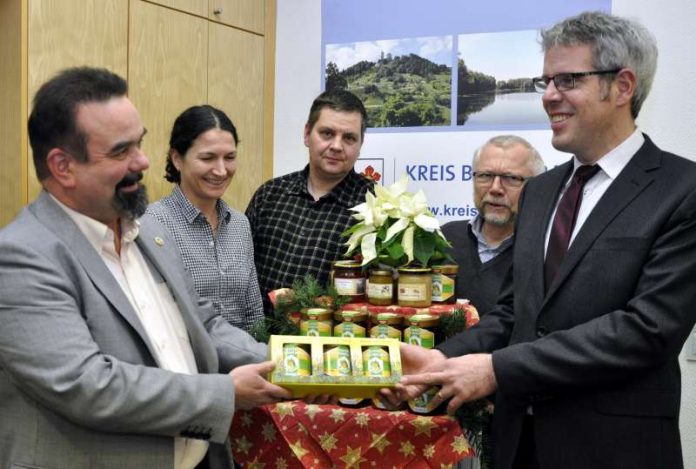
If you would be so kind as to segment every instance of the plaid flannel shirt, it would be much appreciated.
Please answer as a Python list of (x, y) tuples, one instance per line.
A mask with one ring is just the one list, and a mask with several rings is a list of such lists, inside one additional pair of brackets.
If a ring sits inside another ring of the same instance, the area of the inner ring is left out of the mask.
[(322, 284), (326, 285), (333, 262), (341, 257), (345, 251), (341, 234), (354, 223), (349, 208), (364, 202), (366, 191), (374, 186), (372, 181), (352, 171), (326, 195), (315, 201), (308, 191), (307, 182), (309, 166), (303, 170), (273, 179), (263, 184), (256, 192), (246, 210), (246, 214), (250, 222), (254, 244), (256, 266), (266, 314), (273, 312), (267, 293), (275, 289), (291, 286), (295, 279), (311, 274)]

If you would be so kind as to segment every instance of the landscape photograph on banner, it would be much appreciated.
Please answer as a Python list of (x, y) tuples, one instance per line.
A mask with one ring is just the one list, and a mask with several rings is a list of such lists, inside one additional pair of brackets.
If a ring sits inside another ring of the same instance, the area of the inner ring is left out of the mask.
[(494, 129), (502, 126), (543, 127), (547, 124), (548, 119), (541, 105), (541, 95), (535, 92), (532, 79), (540, 74), (543, 67), (543, 57), (537, 38), (538, 34), (536, 30), (473, 34), (458, 35), (456, 124), (460, 126), (472, 125)]
[(366, 41), (347, 44), (330, 44), (326, 46), (325, 89), (345, 88), (355, 93), (364, 102), (368, 115), (368, 127), (393, 127), (449, 126), (452, 121), (451, 107), (452, 99), (452, 36), (390, 40)]

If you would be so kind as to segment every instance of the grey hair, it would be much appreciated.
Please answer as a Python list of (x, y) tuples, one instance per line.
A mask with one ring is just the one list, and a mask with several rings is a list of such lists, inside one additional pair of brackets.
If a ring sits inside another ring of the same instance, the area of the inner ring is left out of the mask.
[[(584, 12), (574, 17), (568, 18), (546, 30), (541, 30), (541, 43), (543, 52), (547, 52), (550, 48), (583, 45), (590, 45), (593, 55), (593, 65), (596, 70), (609, 70), (617, 68), (630, 68), (636, 73), (636, 87), (631, 103), (631, 113), (634, 119), (638, 116), (640, 110), (650, 91), (656, 71), (658, 52), (655, 37), (641, 24), (636, 21), (602, 12)], [(613, 77), (603, 78), (608, 81)]]
[(505, 149), (516, 145), (520, 145), (527, 149), (527, 157), (526, 166), (531, 171), (533, 176), (537, 176), (546, 170), (545, 164), (536, 148), (531, 145), (526, 139), (515, 135), (499, 135), (491, 138), (478, 148), (474, 153), (472, 164), (474, 170), (477, 168), (481, 152), (485, 147), (489, 145)]

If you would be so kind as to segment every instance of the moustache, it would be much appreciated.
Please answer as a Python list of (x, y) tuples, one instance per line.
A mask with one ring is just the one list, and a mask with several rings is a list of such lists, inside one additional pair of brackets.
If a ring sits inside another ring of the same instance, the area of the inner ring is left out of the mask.
[(492, 204), (495, 205), (503, 206), (509, 209), (510, 205), (507, 201), (498, 199), (485, 199), (481, 202), (483, 206)]
[(116, 186), (116, 191), (124, 187), (129, 186), (138, 182), (143, 179), (143, 175), (142, 171), (137, 173), (130, 173), (125, 176)]

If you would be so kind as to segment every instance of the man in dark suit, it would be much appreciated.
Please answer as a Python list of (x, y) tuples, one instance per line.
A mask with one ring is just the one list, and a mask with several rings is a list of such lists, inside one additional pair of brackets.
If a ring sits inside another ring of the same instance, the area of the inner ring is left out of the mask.
[(290, 392), (264, 380), (274, 363), (266, 360), (268, 348), (215, 313), (209, 301), (198, 298), (172, 239), (163, 227), (148, 219), (138, 220), (148, 204), (144, 188), (139, 181), (150, 163), (139, 147), (146, 131), (135, 108), (128, 98), (126, 81), (104, 69), (78, 68), (66, 70), (42, 86), (36, 95), (28, 126), (36, 170), (44, 190), (0, 235), (0, 468), (16, 467), (90, 469), (193, 468), (200, 463), (206, 468), (229, 469), (232, 465), (228, 435), (234, 411), (290, 398)]
[[(542, 44), (545, 54), (543, 76), (534, 80), (551, 123), (553, 147), (573, 155), (572, 160), (527, 182), (520, 200), (515, 238), (513, 268), (504, 283), (497, 305), (473, 328), (429, 351), (405, 345), (401, 357), (408, 376), (402, 378), (401, 397), (415, 396), (432, 384), (442, 385), (438, 399), (449, 400), (450, 413), (466, 402), (496, 393), (494, 424), (496, 468), (578, 469), (583, 468), (683, 468), (679, 429), (680, 379), (678, 355), (696, 320), (696, 179), (696, 163), (663, 151), (636, 129), (635, 120), (648, 93), (656, 68), (657, 50), (654, 38), (641, 24), (603, 13), (586, 13), (568, 19), (542, 32)], [(568, 249), (557, 250), (563, 231), (570, 239)], [(568, 203), (572, 192), (577, 203)]]

